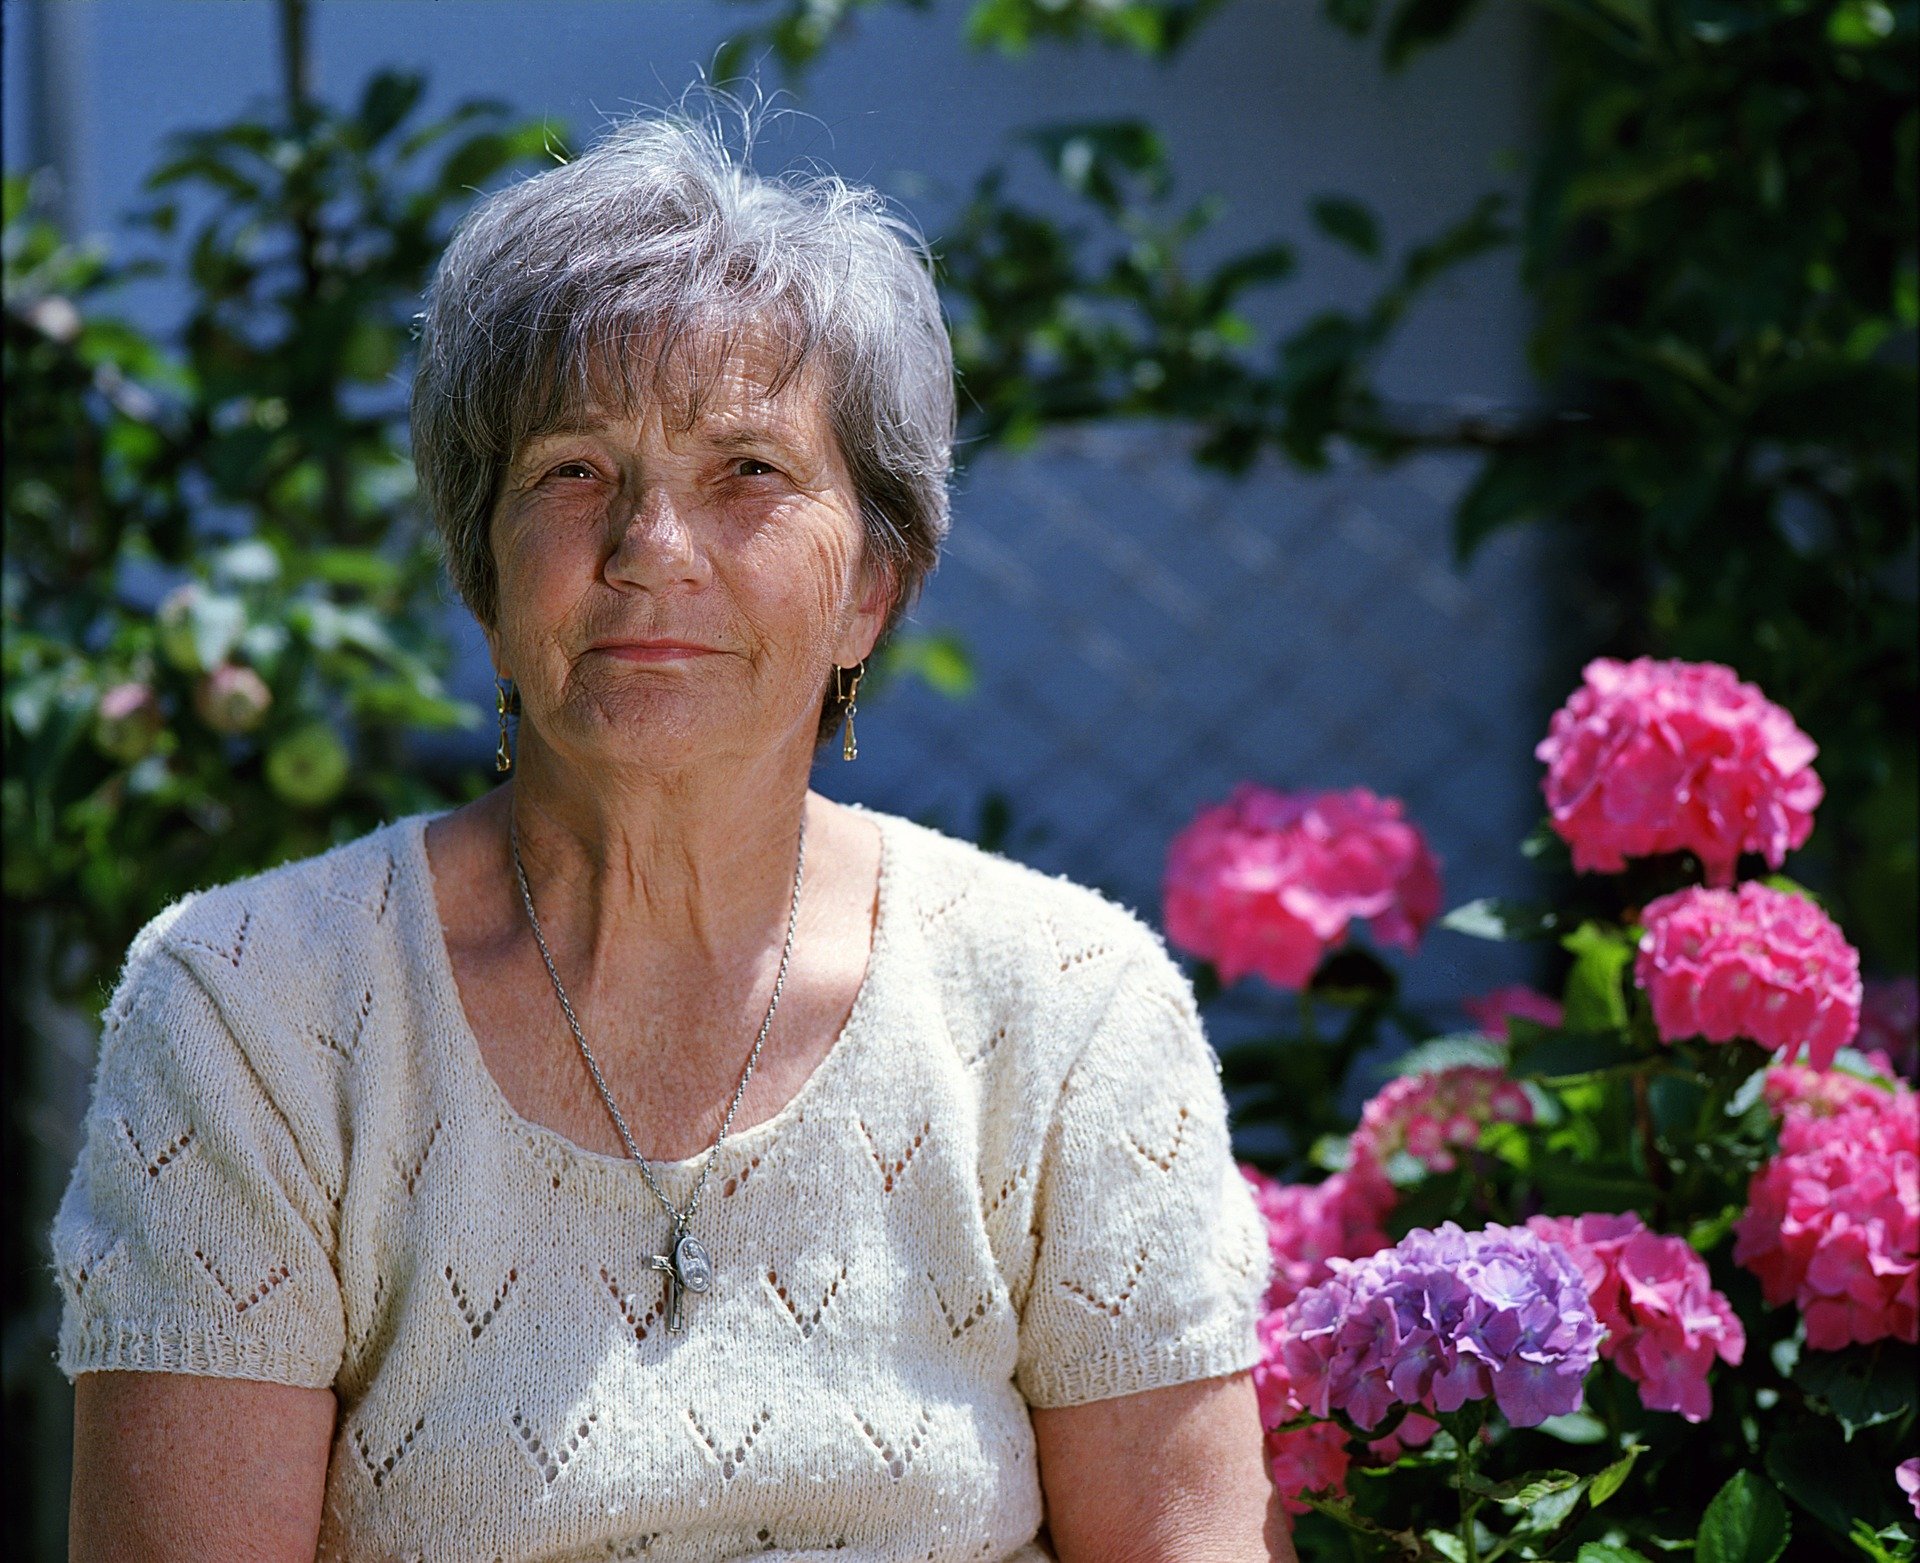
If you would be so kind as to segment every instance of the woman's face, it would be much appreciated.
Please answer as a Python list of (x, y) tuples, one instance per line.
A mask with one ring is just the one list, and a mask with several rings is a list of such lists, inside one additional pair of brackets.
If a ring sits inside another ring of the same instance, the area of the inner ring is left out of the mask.
[[(660, 769), (728, 756), (758, 757), (792, 744), (812, 761), (821, 695), (835, 663), (850, 667), (869, 653), (884, 620), (888, 600), (880, 570), (867, 569), (857, 500), (812, 366), (767, 398), (776, 361), (767, 343), (745, 339), (712, 382), (693, 429), (668, 428), (657, 404), (632, 423), (587, 417), (588, 428), (544, 434), (524, 444), (505, 474), (489, 527), (499, 586), (496, 622), (488, 634), (496, 669), (519, 685), (524, 734), (579, 761)], [(700, 651), (642, 654), (629, 643), (660, 638), (689, 642)]]

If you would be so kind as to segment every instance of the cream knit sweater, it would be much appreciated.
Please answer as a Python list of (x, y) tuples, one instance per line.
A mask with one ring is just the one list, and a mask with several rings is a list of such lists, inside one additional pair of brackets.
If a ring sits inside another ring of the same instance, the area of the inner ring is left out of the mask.
[[(433, 901), (422, 814), (404, 818), (325, 854), (182, 899), (137, 936), (105, 1021), (83, 1146), (51, 1232), (63, 1373), (143, 1368), (333, 1387), (339, 1398), (319, 1557), (347, 1559), (806, 1559), (1030, 1562), (1049, 1557), (1029, 1407), (1068, 1406), (1251, 1367), (1269, 1256), (1260, 1216), (1230, 1154), (1225, 1099), (1189, 984), (1153, 927), (1111, 899), (896, 815), (870, 810), (883, 842), (877, 929), (869, 970), (841, 1036), (791, 1104), (726, 1140), (694, 1221), (716, 1264), (713, 1290), (685, 1297), (685, 1333), (666, 1330), (663, 1277), (647, 1268), (669, 1224), (632, 1161), (593, 1153), (516, 1114), (487, 1070), (465, 1018)], [(666, 1195), (684, 1205), (703, 1160), (652, 1164)]]

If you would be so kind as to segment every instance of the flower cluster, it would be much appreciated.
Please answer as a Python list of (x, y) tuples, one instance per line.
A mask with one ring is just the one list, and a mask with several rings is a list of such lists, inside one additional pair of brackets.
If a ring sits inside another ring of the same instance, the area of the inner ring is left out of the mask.
[(1889, 1105), (1895, 1097), (1891, 1064), (1882, 1053), (1869, 1056), (1888, 1078), (1883, 1084), (1838, 1070), (1822, 1071), (1795, 1065), (1775, 1065), (1766, 1071), (1763, 1082), (1763, 1096), (1776, 1116), (1797, 1115), (1822, 1118), (1859, 1108), (1878, 1110)]
[(1582, 685), (1556, 714), (1534, 754), (1549, 767), (1543, 784), (1554, 828), (1569, 844), (1577, 870), (1619, 872), (1629, 858), (1689, 849), (1699, 857), (1710, 885), (1728, 886), (1740, 853), (1759, 853), (1775, 868), (1808, 837), (1824, 788), (1810, 764), (1818, 749), (1787, 712), (1722, 664), (1639, 659), (1629, 662), (1600, 657), (1586, 665)]
[(1345, 1432), (1333, 1421), (1317, 1421), (1295, 1429), (1284, 1426), (1305, 1410), (1296, 1398), (1280, 1349), (1281, 1313), (1272, 1310), (1259, 1323), (1263, 1359), (1252, 1372), (1260, 1412), (1269, 1473), (1287, 1514), (1307, 1513), (1308, 1505), (1299, 1500), (1302, 1493), (1331, 1491), (1343, 1494), (1350, 1458)]
[(1636, 1214), (1589, 1214), (1570, 1218), (1532, 1217), (1527, 1227), (1567, 1251), (1585, 1279), (1596, 1316), (1607, 1332), (1599, 1352), (1639, 1386), (1640, 1401), (1648, 1410), (1673, 1411), (1696, 1423), (1712, 1411), (1707, 1372), (1715, 1356), (1737, 1366), (1744, 1355), (1746, 1331), (1725, 1297), (1712, 1287), (1706, 1263), (1684, 1238), (1650, 1231)]
[(1803, 1313), (1808, 1346), (1827, 1351), (1890, 1337), (1913, 1343), (1920, 1334), (1920, 1131), (1913, 1091), (1901, 1084), (1879, 1102), (1866, 1102), (1823, 1116), (1814, 1111), (1788, 1110), (1781, 1126), (1779, 1154), (1751, 1178), (1747, 1210), (1735, 1224), (1734, 1260), (1757, 1275), (1769, 1306), (1794, 1301)]
[(1916, 1517), (1920, 1519), (1920, 1456), (1901, 1461), (1895, 1472), (1897, 1484), (1908, 1497)]
[(1858, 953), (1828, 916), (1810, 900), (1750, 880), (1735, 890), (1688, 888), (1656, 899), (1643, 909), (1644, 931), (1635, 962), (1635, 979), (1648, 992), (1658, 1033), (1668, 1042), (1695, 1036), (1718, 1042), (1746, 1036), (1791, 1058), (1804, 1041), (1812, 1067), (1825, 1070), (1858, 1028), (1862, 991)]
[(1525, 1089), (1498, 1068), (1469, 1065), (1398, 1077), (1367, 1102), (1352, 1140), (1355, 1165), (1368, 1161), (1386, 1169), (1398, 1155), (1407, 1155), (1430, 1171), (1449, 1172), (1456, 1164), (1455, 1150), (1477, 1144), (1484, 1126), (1495, 1121), (1531, 1123), (1534, 1109)]
[(1419, 829), (1403, 818), (1400, 803), (1363, 789), (1289, 794), (1242, 782), (1226, 802), (1202, 811), (1170, 844), (1164, 882), (1164, 924), (1168, 940), (1215, 964), (1224, 983), (1256, 972), (1279, 987), (1300, 988), (1309, 982), (1324, 953), (1344, 942), (1350, 922), (1362, 918), (1380, 941), (1411, 950), (1442, 903), (1438, 864)]
[(1558, 1001), (1523, 984), (1513, 984), (1495, 988), (1478, 997), (1462, 1001), (1461, 1009), (1480, 1031), (1489, 1036), (1500, 1039), (1507, 1039), (1510, 1019), (1518, 1018), (1536, 1022), (1549, 1028), (1559, 1028), (1564, 1022), (1564, 1008)]
[(1363, 1258), (1387, 1246), (1390, 1240), (1380, 1224), (1393, 1202), (1393, 1190), (1382, 1173), (1370, 1163), (1359, 1163), (1314, 1185), (1283, 1185), (1244, 1162), (1239, 1169), (1253, 1189), (1256, 1203), (1265, 1220), (1273, 1263), (1264, 1307), (1275, 1311), (1290, 1302), (1303, 1289), (1327, 1278), (1329, 1259)]
[(1415, 1229), (1393, 1247), (1359, 1261), (1332, 1260), (1330, 1279), (1304, 1291), (1284, 1310), (1277, 1338), (1294, 1397), (1317, 1416), (1343, 1411), (1362, 1428), (1373, 1428), (1396, 1404), (1442, 1414), (1489, 1395), (1514, 1427), (1532, 1426), (1579, 1406), (1583, 1378), (1596, 1360), (1602, 1332), (1580, 1272), (1566, 1252), (1524, 1228), (1493, 1225), (1472, 1233), (1448, 1222), (1433, 1230)]

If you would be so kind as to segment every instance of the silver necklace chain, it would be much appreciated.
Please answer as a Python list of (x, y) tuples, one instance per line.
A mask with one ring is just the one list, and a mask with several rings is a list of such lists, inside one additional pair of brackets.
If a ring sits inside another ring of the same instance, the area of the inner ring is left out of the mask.
[(529, 888), (519, 848), (516, 816), (509, 806), (509, 823), (514, 865), (525, 910), (563, 1011), (602, 1097), (630, 1155), (637, 1162), (646, 1181), (673, 1220), (676, 1234), (685, 1234), (745, 1090), (766, 1037), (781, 994), (791, 954), (803, 876), (806, 826), (804, 808), (801, 819), (796, 869), (784, 948), (769, 1008), (711, 1152), (685, 1209), (677, 1212), (654, 1179), (647, 1162), (635, 1146), (626, 1122), (607, 1086), (601, 1070), (581, 1030), (542, 933)]

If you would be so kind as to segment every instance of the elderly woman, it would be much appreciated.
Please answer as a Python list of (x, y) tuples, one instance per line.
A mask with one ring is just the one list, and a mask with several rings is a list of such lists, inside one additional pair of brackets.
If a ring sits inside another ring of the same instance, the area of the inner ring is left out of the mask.
[(823, 742), (852, 758), (858, 681), (933, 567), (944, 531), (954, 408), (950, 349), (921, 240), (870, 191), (832, 177), (754, 178), (708, 121), (679, 112), (627, 121), (589, 153), (484, 200), (452, 239), (428, 298), (413, 403), (414, 456), (458, 589), (483, 627), (499, 685), (502, 785), (463, 809), (404, 818), (319, 856), (183, 899), (138, 935), (108, 1011), (85, 1139), (51, 1236), (64, 1305), (58, 1361), (77, 1386), (74, 1556), (87, 1558), (648, 1559), (1202, 1560), (1292, 1557), (1264, 1469), (1251, 1373), (1268, 1248), (1229, 1146), (1224, 1096), (1188, 983), (1152, 926), (1104, 896), (891, 813), (831, 802), (808, 787)]

